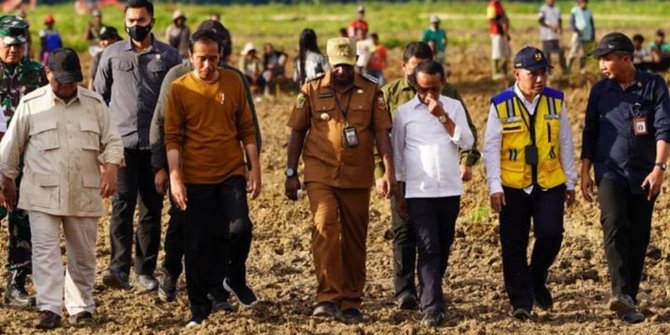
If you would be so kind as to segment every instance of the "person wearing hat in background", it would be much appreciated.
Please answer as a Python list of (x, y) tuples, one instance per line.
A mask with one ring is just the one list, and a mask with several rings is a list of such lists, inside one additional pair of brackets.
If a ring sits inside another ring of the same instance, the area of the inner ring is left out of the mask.
[(101, 31), (104, 26), (102, 19), (102, 12), (98, 9), (92, 10), (93, 21), (88, 21), (86, 29), (84, 33), (84, 39), (88, 42), (89, 46), (88, 50), (91, 57), (95, 57), (98, 53), (102, 51), (103, 47), (99, 45), (100, 35)]
[[(601, 212), (600, 220), (604, 235), (604, 246), (611, 282), (611, 297), (608, 302), (609, 309), (617, 313), (618, 317), (629, 323), (641, 322), (646, 317), (638, 309), (638, 294), (650, 233), (654, 205), (661, 191), (670, 147), (670, 101), (665, 80), (656, 74), (637, 70), (633, 63), (633, 43), (626, 35), (616, 32), (604, 36), (591, 55), (599, 59), (600, 68), (605, 78), (593, 85), (588, 100), (582, 137), (581, 168), (581, 187), (584, 198), (590, 202), (594, 197), (594, 185), (598, 186), (598, 199)], [(595, 183), (591, 177), (591, 167), (594, 167)]]
[(90, 77), (88, 85), (88, 89), (93, 89), (93, 85), (97, 71), (100, 60), (102, 56), (102, 52), (109, 46), (122, 39), (118, 32), (116, 28), (111, 26), (102, 26), (98, 34), (99, 42), (99, 51), (93, 56), (89, 74), (90, 74)]
[[(50, 329), (60, 326), (63, 300), (72, 325), (91, 324), (96, 305), (93, 296), (96, 271), (96, 238), (99, 220), (104, 212), (102, 199), (112, 195), (116, 187), (116, 171), (124, 162), (122, 142), (103, 100), (97, 93), (77, 86), (83, 80), (79, 59), (73, 49), (56, 49), (51, 56), (45, 73), (50, 83), (23, 97), (15, 116), (0, 144), (0, 171), (4, 180), (4, 187), (15, 188), (14, 182), (20, 172), (20, 160), (24, 164), (21, 192), (33, 196), (20, 198), (17, 207), (29, 212), (33, 246), (33, 280), (37, 293), (37, 307), (39, 315), (34, 324), (37, 328)], [(64, 272), (61, 253), (60, 230), (62, 225), (67, 255), (67, 266)]]
[[(553, 299), (546, 285), (549, 269), (559, 252), (563, 237), (564, 202), (569, 206), (574, 202), (576, 176), (571, 128), (563, 93), (546, 86), (548, 61), (543, 52), (535, 47), (525, 47), (516, 54), (514, 61), (514, 74), (516, 81), (513, 86), (492, 98), (488, 119), (484, 145), (484, 158), (492, 210), (499, 213), (500, 223), (499, 230), (502, 250), (504, 282), (513, 310), (512, 316), (520, 320), (530, 320), (533, 304), (546, 311), (553, 306)], [(535, 241), (529, 265), (527, 257), (528, 237), (532, 218)]]
[(367, 21), (365, 19), (365, 10), (363, 6), (358, 6), (357, 11), (357, 18), (352, 21), (349, 25), (347, 29), (348, 37), (353, 39), (357, 38), (357, 30), (362, 30), (366, 37), (369, 29)]
[(489, 22), (489, 34), (491, 38), (492, 50), (492, 79), (495, 80), (506, 78), (508, 74), (508, 63), (511, 56), (510, 35), (510, 21), (501, 3), (501, 0), (490, 0), (487, 6), (486, 15)]
[(547, 72), (548, 76), (552, 74), (551, 58), (551, 54), (554, 53), (558, 54), (560, 66), (563, 74), (567, 74), (568, 70), (563, 48), (560, 40), (562, 32), (562, 22), (560, 8), (556, 5), (554, 0), (545, 0), (545, 4), (542, 5), (539, 11), (540, 38), (542, 45), (542, 49), (547, 58), (548, 65)]
[[(161, 216), (164, 196), (157, 192), (154, 183), (154, 173), (151, 163), (152, 156), (149, 135), (150, 126), (162, 82), (168, 70), (182, 61), (176, 49), (159, 41), (151, 32), (155, 23), (153, 3), (147, 0), (128, 0), (124, 12), (125, 29), (129, 36), (129, 40), (110, 45), (102, 54), (94, 82), (94, 88), (108, 104), (112, 119), (122, 136), (126, 166), (118, 170), (118, 188), (112, 200), (112, 210), (110, 222), (111, 253), (109, 267), (102, 272), (102, 281), (105, 286), (118, 289), (129, 289), (129, 274), (132, 265), (137, 276), (136, 285), (141, 292), (153, 291), (159, 285), (154, 276), (161, 241)], [(135, 231), (133, 227), (135, 207), (139, 205), (139, 219)], [(136, 251), (133, 257), (133, 243)]]
[(44, 67), (47, 65), (49, 56), (52, 51), (63, 47), (62, 39), (58, 31), (54, 28), (55, 22), (54, 16), (50, 14), (45, 17), (44, 21), (45, 27), (39, 33), (41, 43), (40, 56), (40, 61)]
[[(195, 66), (189, 61), (171, 68), (166, 75), (163, 81), (150, 129), (150, 138), (152, 154), (152, 165), (155, 172), (155, 184), (157, 191), (161, 194), (165, 194), (168, 189), (168, 167), (164, 136), (164, 126), (168, 92), (173, 81), (192, 71)], [(246, 284), (246, 262), (250, 249), (252, 238), (252, 226), (250, 220), (241, 220), (230, 228), (230, 239), (228, 255), (228, 286), (234, 293), (240, 305), (247, 307), (254, 305), (257, 300), (255, 293)], [(176, 297), (176, 287), (177, 281), (182, 272), (182, 261), (184, 253), (183, 226), (178, 208), (172, 203), (169, 211), (170, 217), (164, 243), (165, 256), (162, 265), (162, 276), (159, 283), (158, 292), (159, 298), (164, 301), (173, 301)], [(232, 52), (232, 44), (230, 33), (219, 21), (207, 20), (198, 27), (198, 31), (207, 30), (214, 31), (220, 46), (219, 67), (236, 73), (242, 80), (248, 105), (250, 109), (254, 126), (256, 144), (259, 154), (261, 150), (262, 137), (252, 95), (246, 78), (239, 70), (225, 62)], [(212, 310), (232, 310), (232, 305), (228, 302), (229, 293), (220, 286), (210, 291), (208, 296), (212, 302)], [(251, 160), (247, 157), (247, 164)]]
[(670, 43), (665, 41), (665, 33), (662, 29), (658, 29), (655, 34), (654, 39), (650, 44), (649, 47), (651, 53), (652, 65), (652, 69), (655, 71), (666, 71), (670, 66)]
[[(17, 16), (0, 16), (0, 104), (2, 111), (0, 115), (0, 128), (4, 134), (7, 126), (11, 121), (22, 97), (36, 89), (47, 84), (47, 81), (43, 67), (38, 63), (24, 56), (27, 39), (27, 23)], [(34, 298), (30, 297), (25, 288), (26, 277), (31, 271), (31, 239), (29, 218), (27, 212), (15, 207), (18, 195), (12, 195), (8, 199), (9, 206), (0, 209), (0, 219), (8, 215), (8, 234), (9, 238), (7, 260), (7, 267), (8, 271), (7, 284), (3, 300), (6, 305), (21, 308), (29, 307), (35, 303)], [(15, 183), (20, 184), (22, 174), (18, 174)], [(7, 188), (7, 192), (14, 193), (15, 189)]]
[(177, 49), (183, 60), (188, 60), (189, 56), (189, 40), (191, 35), (190, 28), (186, 24), (186, 17), (183, 11), (179, 10), (175, 10), (172, 17), (173, 21), (166, 29), (165, 37), (168, 42), (168, 44)]
[(446, 49), (447, 43), (447, 34), (445, 30), (440, 27), (440, 20), (439, 16), (435, 15), (431, 15), (430, 22), (431, 22), (431, 26), (425, 30), (421, 40), (422, 42), (427, 43), (430, 41), (434, 41), (435, 45), (435, 50), (433, 59), (443, 65), (445, 64)]
[(370, 188), (374, 183), (374, 156), (373, 147), (375, 143), (384, 163), (385, 170), (381, 195), (389, 199), (395, 190), (395, 180), (389, 134), (391, 119), (376, 82), (354, 71), (356, 59), (355, 47), (350, 39), (339, 37), (327, 41), (327, 53), (332, 69), (328, 72), (318, 76), (303, 85), (294, 105), (288, 124), (291, 129), (288, 146), (285, 188), (287, 198), (296, 201), (301, 184), (298, 175), (298, 163), (301, 155), (304, 163), (304, 182), (314, 220), (311, 243), (317, 281), (316, 299), (318, 303), (313, 312), (314, 316), (340, 318), (352, 322), (362, 322), (363, 316), (360, 310), (366, 278), (365, 266), (367, 229), (369, 221)]
[(254, 92), (261, 92), (265, 84), (264, 78), (262, 75), (263, 63), (257, 54), (257, 50), (252, 42), (247, 42), (241, 52), (241, 57), (239, 60), (239, 70), (244, 73), (248, 82), (253, 89)]
[[(401, 217), (397, 210), (396, 203), (392, 199), (391, 206), (391, 225), (393, 240), (393, 280), (396, 303), (400, 309), (415, 309), (418, 305), (416, 285), (415, 285), (417, 250), (415, 236), (411, 218)], [(408, 102), (416, 96), (417, 90), (409, 79), (417, 65), (423, 62), (429, 60), (433, 57), (433, 52), (425, 42), (412, 42), (405, 47), (401, 64), (404, 77), (386, 84), (382, 89), (387, 107), (393, 118), (399, 106)], [(459, 150), (460, 179), (467, 182), (472, 179), (472, 168), (479, 160), (481, 155), (477, 148), (478, 146), (477, 131), (473, 123), (466, 105), (456, 87), (452, 84), (445, 81), (442, 86), (441, 95), (458, 100), (463, 107), (469, 128), (474, 138), (472, 146), (469, 150)], [(382, 177), (384, 172), (384, 167), (380, 157), (375, 155), (375, 168), (376, 186), (380, 187), (383, 183)]]

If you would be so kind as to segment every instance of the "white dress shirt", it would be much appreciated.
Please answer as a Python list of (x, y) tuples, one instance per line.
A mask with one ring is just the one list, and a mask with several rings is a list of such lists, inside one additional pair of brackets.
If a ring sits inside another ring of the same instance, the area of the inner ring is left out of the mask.
[(427, 107), (415, 96), (412, 100), (398, 107), (393, 125), (392, 136), (394, 159), (397, 180), (406, 183), (405, 198), (429, 198), (455, 196), (463, 194), (463, 185), (460, 178), (459, 157), (459, 148), (466, 150), (471, 148), (474, 138), (469, 128), (462, 104), (457, 100), (444, 96), (440, 96), (440, 102), (447, 115), (455, 124), (454, 135), (450, 136), (445, 127), (438, 119), (428, 111)]
[[(502, 142), (502, 126), (498, 117), (495, 106), (491, 104), (488, 118), (483, 151), (484, 160), (490, 194), (503, 192), (500, 170), (500, 154)], [(574, 164), (574, 150), (571, 129), (565, 101), (563, 101), (560, 117), (559, 138), (561, 167), (567, 178), (566, 184), (567, 190), (574, 190), (577, 179), (577, 175)], [(515, 82), (514, 91), (516, 95), (530, 114), (534, 114), (540, 95), (538, 95), (531, 101), (526, 101), (526, 100)], [(533, 187), (532, 185), (523, 190), (528, 194), (532, 193)]]

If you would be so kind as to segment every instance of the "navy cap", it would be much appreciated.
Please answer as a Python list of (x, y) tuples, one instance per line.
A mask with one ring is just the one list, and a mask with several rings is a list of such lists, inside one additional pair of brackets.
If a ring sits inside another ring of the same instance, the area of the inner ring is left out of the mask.
[(57, 81), (62, 84), (67, 84), (73, 82), (81, 82), (83, 79), (80, 63), (77, 53), (73, 49), (67, 48), (63, 48), (54, 50), (49, 57), (47, 66), (54, 75)]
[(544, 68), (545, 69), (550, 67), (548, 63), (547, 59), (543, 52), (539, 49), (531, 46), (526, 46), (519, 51), (516, 55), (514, 61), (514, 69), (525, 69), (531, 71), (539, 70)]
[(601, 57), (615, 51), (622, 51), (630, 53), (634, 53), (634, 47), (632, 41), (625, 35), (621, 33), (617, 32), (613, 32), (606, 35), (601, 39), (597, 47), (592, 51), (590, 55), (596, 57)]

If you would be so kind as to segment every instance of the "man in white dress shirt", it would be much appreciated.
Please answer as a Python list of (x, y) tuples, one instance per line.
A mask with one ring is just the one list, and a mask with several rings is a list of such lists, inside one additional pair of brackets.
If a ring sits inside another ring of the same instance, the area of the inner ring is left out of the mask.
[[(570, 125), (562, 92), (546, 87), (548, 62), (547, 57), (537, 48), (525, 47), (516, 55), (514, 63), (515, 85), (492, 98), (485, 138), (484, 153), (491, 205), (494, 210), (500, 213), (500, 236), (502, 249), (504, 280), (515, 318), (525, 320), (530, 318), (533, 304), (543, 309), (550, 309), (553, 304), (552, 296), (546, 286), (548, 270), (560, 250), (563, 236), (564, 202), (571, 206), (575, 196), (574, 190), (577, 177), (574, 167), (574, 152)], [(533, 222), (535, 241), (529, 265), (527, 257), (527, 249), (531, 218)]]
[(441, 95), (445, 80), (443, 67), (435, 60), (426, 60), (419, 64), (410, 77), (410, 81), (417, 92), (416, 96), (408, 102), (398, 107), (393, 127), (392, 137), (394, 153), (394, 165), (397, 166), (396, 177), (402, 189), (396, 194), (396, 201), (399, 214), (404, 217), (411, 216), (418, 249), (418, 264), (420, 291), (420, 306), (424, 316), (422, 322), (425, 326), (438, 327), (444, 317), (444, 299), (442, 289), (442, 279), (446, 271), (450, 248), (454, 238), (455, 223), (460, 209), (460, 196), (463, 192), (463, 184), (460, 177), (459, 156), (459, 148), (466, 150), (473, 146), (474, 138), (468, 124), (463, 105), (457, 100)]

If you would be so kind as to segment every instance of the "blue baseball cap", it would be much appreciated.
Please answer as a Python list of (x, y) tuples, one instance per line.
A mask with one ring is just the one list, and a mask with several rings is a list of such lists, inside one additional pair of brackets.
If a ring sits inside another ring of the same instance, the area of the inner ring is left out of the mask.
[(525, 69), (531, 71), (537, 71), (535, 70), (550, 68), (546, 57), (543, 52), (539, 49), (531, 46), (526, 46), (519, 51), (516, 55), (514, 59), (514, 69)]

